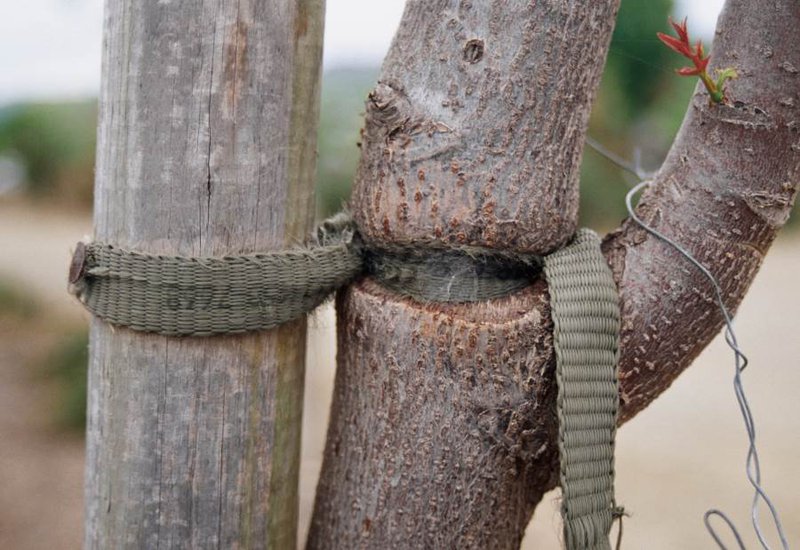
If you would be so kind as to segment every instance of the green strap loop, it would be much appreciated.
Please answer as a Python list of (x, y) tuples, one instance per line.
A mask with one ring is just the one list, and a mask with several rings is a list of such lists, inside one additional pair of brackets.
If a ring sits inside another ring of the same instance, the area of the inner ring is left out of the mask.
[(548, 281), (554, 327), (554, 344), (557, 366), (560, 473), (565, 542), (567, 550), (610, 550), (609, 533), (614, 519), (620, 514), (614, 500), (614, 443), (618, 405), (617, 369), (619, 344), (620, 312), (617, 288), (610, 269), (600, 250), (600, 239), (593, 231), (582, 229), (568, 246), (544, 258), (544, 272)]
[(477, 250), (432, 250), (425, 253), (416, 250), (364, 251), (355, 225), (348, 213), (341, 213), (321, 223), (310, 247), (266, 253), (215, 258), (155, 255), (131, 251), (100, 243), (78, 244), (70, 272), (72, 290), (92, 313), (110, 323), (140, 331), (183, 336), (206, 336), (269, 329), (309, 313), (334, 291), (364, 272), (372, 275), (388, 289), (420, 301), (443, 302), (467, 302), (494, 299), (526, 287), (541, 270), (539, 257)]
[(319, 226), (316, 242), (312, 247), (268, 253), (215, 258), (202, 258), (153, 255), (129, 251), (98, 243), (79, 246), (74, 257), (70, 275), (73, 292), (94, 315), (110, 323), (140, 331), (183, 336), (207, 336), (269, 329), (302, 316), (317, 307), (330, 293), (346, 284), (364, 270), (360, 245), (354, 242), (355, 233), (346, 216), (337, 216)]

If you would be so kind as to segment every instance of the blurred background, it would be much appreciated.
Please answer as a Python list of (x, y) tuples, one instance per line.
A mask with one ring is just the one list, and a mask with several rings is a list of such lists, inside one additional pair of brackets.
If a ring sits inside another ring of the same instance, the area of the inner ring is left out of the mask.
[[(81, 542), (83, 443), (87, 349), (87, 315), (66, 294), (65, 273), (72, 245), (90, 230), (102, 21), (101, 0), (29, 0), (0, 6), (0, 548), (30, 549), (77, 548)], [(618, 447), (618, 498), (633, 515), (624, 523), (627, 548), (712, 548), (702, 524), (702, 513), (717, 505), (731, 514), (754, 546), (755, 539), (748, 529), (749, 492), (743, 469), (747, 442), (731, 388), (732, 358), (718, 339), (672, 389), (620, 432)], [(679, 126), (695, 81), (673, 74), (681, 60), (655, 40), (656, 31), (667, 29), (667, 16), (689, 17), (690, 33), (710, 43), (721, 0), (623, 0), (598, 99), (591, 119), (590, 134), (612, 151), (630, 159), (638, 151), (645, 169), (657, 168)], [(800, 542), (800, 482), (795, 467), (800, 461), (800, 406), (795, 396), (800, 384), (800, 342), (794, 329), (800, 305), (794, 274), (800, 271), (797, 237), (790, 226), (774, 246), (739, 313), (739, 337), (753, 364), (744, 376), (757, 421), (766, 486), (782, 510), (791, 541)], [(336, 211), (347, 198), (358, 157), (357, 143), (365, 98), (403, 10), (403, 0), (381, 0), (379, 10), (369, 0), (328, 0), (319, 149), (318, 210), (320, 217)], [(301, 532), (305, 531), (320, 463), (333, 378), (334, 319), (329, 305), (311, 318), (301, 483)], [(624, 218), (623, 197), (632, 177), (587, 148), (582, 166), (582, 223), (604, 231)], [(558, 548), (559, 533), (557, 493), (552, 493), (540, 506), (525, 542), (525, 548)]]

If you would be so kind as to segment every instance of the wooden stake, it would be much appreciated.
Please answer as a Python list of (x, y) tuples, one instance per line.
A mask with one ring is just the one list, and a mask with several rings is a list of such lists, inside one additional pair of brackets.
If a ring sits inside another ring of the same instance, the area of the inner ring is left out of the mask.
[[(324, 0), (217, 1), (198, 3), (106, 1), (95, 204), (95, 239), (153, 253), (176, 253), (199, 256), (244, 253), (282, 248), (301, 242), (313, 225), (313, 193)], [(212, 547), (217, 548), (294, 548), (296, 535), (297, 486), (304, 365), (305, 321), (296, 322), (270, 332), (234, 337), (184, 339), (134, 333), (94, 320), (91, 327), (86, 480), (86, 548)]]

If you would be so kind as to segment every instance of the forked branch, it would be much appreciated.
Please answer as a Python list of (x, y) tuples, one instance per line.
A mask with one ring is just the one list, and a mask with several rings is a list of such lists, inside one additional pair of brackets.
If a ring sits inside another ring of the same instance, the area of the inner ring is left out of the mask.
[[(554, 368), (547, 288), (542, 281), (508, 298), (475, 304), (422, 304), (392, 294), (366, 278), (339, 296), (339, 363), (326, 451), (308, 547), (375, 548), (516, 548), (540, 497), (557, 482)], [(411, 244), (438, 248), (461, 246), (546, 252), (567, 241), (575, 226), (577, 172), (589, 112), (610, 37), (616, 1), (476, 2), (409, 2), (377, 87), (369, 102), (361, 165), (351, 206), (369, 243), (380, 248)], [(729, 0), (719, 21), (712, 57), (716, 67), (734, 67), (741, 76), (728, 85), (734, 104), (710, 106), (704, 90), (697, 90), (673, 147), (638, 210), (647, 222), (681, 243), (719, 278), (729, 307), (737, 307), (795, 200), (800, 166), (799, 51), (795, 35), (800, 23), (800, 5), (794, 0)], [(718, 332), (722, 324), (707, 282), (672, 250), (627, 221), (605, 239), (604, 249), (620, 287), (624, 319), (621, 364), (622, 423), (636, 414), (666, 389)]]

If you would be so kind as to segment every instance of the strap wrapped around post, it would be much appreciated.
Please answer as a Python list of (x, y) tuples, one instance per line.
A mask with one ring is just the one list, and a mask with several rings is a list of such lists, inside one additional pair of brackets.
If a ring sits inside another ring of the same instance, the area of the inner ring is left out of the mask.
[(127, 250), (103, 243), (78, 243), (69, 273), (70, 289), (94, 315), (112, 324), (134, 330), (173, 336), (207, 336), (269, 329), (308, 314), (333, 292), (361, 274), (371, 274), (388, 289), (421, 301), (442, 302), (482, 301), (504, 296), (527, 286), (541, 270), (540, 257), (534, 256), (472, 250), (365, 250), (352, 219), (345, 211), (320, 223), (312, 240), (307, 247), (263, 253), (222, 257), (192, 257), (157, 255)]
[(609, 531), (617, 511), (614, 496), (614, 443), (618, 405), (617, 367), (619, 346), (620, 312), (617, 288), (611, 272), (600, 250), (600, 239), (591, 231), (582, 229), (571, 244), (545, 258), (544, 269), (550, 292), (557, 366), (560, 473), (565, 542), (567, 550), (606, 550), (610, 548)]
[(152, 255), (125, 250), (99, 243), (79, 244), (70, 269), (71, 290), (94, 315), (112, 324), (140, 331), (170, 335), (203, 336), (269, 329), (302, 316), (324, 301), (326, 297), (362, 272), (363, 260), (354, 227), (349, 217), (343, 213), (323, 222), (319, 227), (312, 247), (266, 253), (215, 258)]

